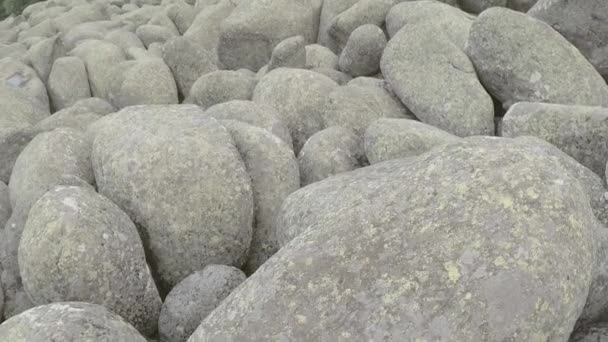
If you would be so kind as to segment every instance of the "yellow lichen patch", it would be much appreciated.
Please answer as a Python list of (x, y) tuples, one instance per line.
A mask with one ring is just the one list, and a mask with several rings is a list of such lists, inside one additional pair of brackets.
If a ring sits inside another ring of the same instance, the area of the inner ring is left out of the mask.
[(503, 207), (508, 209), (513, 207), (513, 199), (511, 196), (505, 195), (500, 195), (498, 199), (500, 203)]
[(502, 266), (506, 263), (505, 259), (501, 256), (498, 256), (498, 257), (494, 259), (494, 265), (497, 266)]
[(296, 315), (296, 319), (299, 324), (305, 324), (307, 321), (307, 317), (302, 315), (298, 315), (300, 314)]
[(459, 268), (458, 267), (454, 262), (451, 261), (444, 264), (445, 269), (448, 273), (448, 278), (449, 278), (451, 282), (455, 283), (459, 280), (460, 276)]

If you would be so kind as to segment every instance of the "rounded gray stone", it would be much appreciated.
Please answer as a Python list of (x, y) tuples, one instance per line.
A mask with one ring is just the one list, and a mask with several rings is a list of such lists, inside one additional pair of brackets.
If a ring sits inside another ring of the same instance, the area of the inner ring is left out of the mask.
[(0, 61), (0, 79), (2, 82), (2, 87), (7, 88), (13, 91), (18, 92), (22, 95), (30, 99), (30, 101), (35, 103), (48, 112), (50, 107), (46, 88), (44, 83), (38, 76), (35, 70), (18, 60), (13, 58), (5, 58)]
[(156, 329), (162, 301), (154, 284), (151, 289), (151, 302), (146, 297), (147, 285), (153, 281), (147, 266), (142, 241), (135, 226), (127, 215), (115, 204), (90, 188), (71, 186), (60, 186), (46, 193), (31, 208), (20, 241), (18, 255), (20, 271), (25, 290), (31, 300), (38, 305), (71, 300), (100, 304), (124, 318), (145, 335), (153, 335)]
[(100, 305), (77, 302), (61, 302), (36, 307), (10, 319), (0, 325), (0, 340), (15, 342), (46, 342), (54, 340), (70, 342), (83, 341), (114, 342), (147, 342), (144, 338), (130, 325), (120, 317)]
[(575, 330), (570, 337), (569, 342), (604, 342), (608, 341), (608, 323), (599, 323), (587, 328), (579, 330)]
[(228, 131), (214, 119), (204, 114), (199, 107), (192, 105), (174, 105), (170, 106), (132, 106), (105, 117), (95, 123), (92, 161), (99, 191), (120, 206), (137, 225), (147, 252), (147, 256), (161, 293), (166, 293), (181, 280), (193, 272), (213, 263), (240, 266), (244, 263), (251, 240), (253, 216), (253, 198), (251, 184), (244, 165)]
[(306, 56), (306, 68), (309, 69), (321, 68), (338, 69), (338, 65), (339, 57), (332, 51), (328, 48), (324, 46), (317, 44), (311, 44), (305, 46)]
[(352, 32), (339, 58), (339, 64), (340, 70), (354, 77), (361, 76), (367, 76), (375, 74), (379, 71), (379, 62), (387, 42), (385, 35), (381, 28), (371, 24), (367, 24), (359, 27)]
[[(0, 232), (4, 228), (11, 215), (12, 211), (12, 207), (10, 201), (10, 190), (6, 184), (0, 181)], [(0, 314), (1, 316), (1, 311)]]
[(291, 68), (305, 68), (306, 64), (306, 41), (304, 37), (300, 36), (296, 36), (294, 37), (288, 38), (279, 43), (273, 50), (268, 65), (267, 71), (282, 67)]
[(144, 48), (144, 45), (137, 35), (135, 33), (123, 28), (114, 30), (105, 35), (104, 39), (120, 47), (126, 52), (129, 48), (134, 47)]
[(348, 74), (332, 68), (315, 68), (310, 70), (325, 76), (331, 79), (335, 82), (340, 85), (344, 85), (347, 84), (351, 79), (352, 81), (352, 76)]
[(178, 35), (169, 29), (163, 26), (153, 25), (146, 24), (138, 27), (136, 31), (136, 34), (146, 47), (155, 42), (163, 43)]
[(253, 76), (246, 75), (238, 71), (224, 70), (218, 70), (203, 75), (193, 84), (186, 102), (196, 104), (205, 109), (213, 105), (234, 100), (251, 100), (257, 81)]
[(318, 132), (311, 137), (304, 145), (298, 156), (298, 162), (300, 170), (301, 185), (305, 186), (312, 183), (317, 182), (334, 175), (353, 170), (368, 164), (363, 149), (363, 141), (355, 132), (349, 129), (337, 126), (333, 126)]
[(502, 103), (505, 109), (517, 102), (542, 102), (577, 105), (600, 106), (608, 106), (608, 85), (581, 52), (556, 31), (543, 22), (525, 14), (508, 9), (496, 7), (483, 11), (472, 25), (466, 51), (474, 65), (478, 75), (487, 90)]
[(89, 85), (89, 81), (86, 68), (84, 63), (79, 57), (59, 57), (53, 64), (49, 75), (48, 84), (48, 90), (52, 107), (56, 111), (69, 107), (79, 100), (91, 97), (91, 93)]
[(422, 154), (439, 145), (461, 141), (461, 138), (434, 127), (415, 120), (399, 119), (392, 119), (384, 118), (374, 122), (365, 130), (364, 141), (365, 153), (370, 163), (373, 164), (393, 159), (403, 158), (416, 156)]
[(52, 115), (48, 118), (41, 121), (34, 126), (33, 130), (37, 132), (42, 132), (51, 131), (57, 128), (65, 127), (74, 129), (82, 132), (86, 132), (88, 126), (92, 123), (101, 118), (101, 116), (95, 113), (87, 112), (82, 113), (74, 111), (64, 110)]
[(459, 0), (460, 7), (465, 11), (477, 14), (482, 12), (487, 9), (493, 7), (506, 7), (509, 0)]
[(160, 342), (186, 342), (191, 334), (195, 331), (202, 320), (210, 313), (239, 285), (246, 280), (245, 274), (237, 268), (221, 265), (209, 265), (201, 271), (194, 272), (173, 288), (164, 301), (159, 321)]

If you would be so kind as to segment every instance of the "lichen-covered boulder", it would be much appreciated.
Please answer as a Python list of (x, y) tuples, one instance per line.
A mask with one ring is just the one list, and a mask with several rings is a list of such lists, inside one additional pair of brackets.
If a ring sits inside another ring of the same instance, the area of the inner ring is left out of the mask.
[[(115, 204), (90, 188), (72, 186), (68, 187), (60, 186), (46, 193), (31, 207), (20, 242), (18, 258), (22, 280), (26, 292), (35, 304), (39, 305), (70, 300), (100, 304), (122, 317), (144, 334), (151, 336), (156, 332), (161, 300), (146, 263), (143, 245), (135, 226), (127, 215)], [(145, 291), (152, 291), (151, 296)]]
[(367, 76), (375, 74), (379, 71), (379, 65), (381, 57), (387, 42), (385, 35), (381, 28), (375, 25), (369, 24), (358, 27), (352, 32), (339, 58), (339, 64), (340, 70), (354, 77), (361, 76)]
[(257, 81), (253, 76), (247, 75), (238, 71), (224, 70), (218, 70), (203, 75), (192, 85), (186, 102), (196, 104), (205, 109), (213, 105), (234, 100), (251, 100)]
[(185, 342), (196, 329), (208, 314), (212, 312), (236, 287), (246, 280), (245, 274), (237, 268), (223, 265), (210, 265), (192, 274), (183, 280), (169, 293), (164, 301), (159, 321), (159, 334), (162, 342)]
[(403, 103), (422, 121), (458, 136), (485, 135), (494, 135), (494, 108), (492, 100), (477, 78), (473, 64), (442, 27), (432, 22), (420, 22), (405, 25), (388, 43), (381, 60), (381, 67), (383, 74)]
[(47, 86), (52, 108), (56, 111), (69, 107), (79, 100), (91, 97), (91, 94), (87, 72), (84, 62), (78, 57), (69, 56), (58, 58), (53, 64), (49, 76)]
[(504, 108), (509, 108), (512, 104), (523, 101), (595, 106), (608, 106), (608, 85), (581, 52), (556, 31), (547, 24), (528, 15), (504, 8), (495, 7), (485, 11), (476, 19), (471, 28), (466, 52), (475, 66), (475, 69), (486, 89), (502, 103)]
[(291, 148), (293, 148), (291, 135), (285, 123), (280, 119), (281, 115), (271, 106), (250, 101), (236, 100), (225, 102), (212, 106), (205, 111), (205, 114), (220, 120), (232, 120), (241, 121), (253, 126), (263, 128), (280, 138)]
[(275, 233), (272, 229), (272, 222), (285, 198), (300, 187), (300, 175), (296, 158), (290, 146), (267, 130), (241, 122), (229, 120), (221, 120), (222, 124), (228, 129), (232, 136), (250, 177), (255, 206), (253, 234), (248, 259), (243, 269), (250, 275), (272, 256), (279, 248)]
[(287, 244), (207, 317), (192, 336), (190, 342), (227, 339), (261, 341), (282, 339), (305, 340), (338, 340), (346, 338), (357, 340), (410, 339), (475, 340), (481, 338), (489, 340), (545, 340), (566, 341), (584, 305), (591, 280), (594, 252), (592, 227), (596, 222), (581, 184), (555, 159), (541, 152), (533, 145), (509, 139), (479, 137), (437, 148), (421, 156), (385, 162), (327, 179), (294, 192), (285, 202), (277, 226), (286, 231), (301, 231), (300, 235)]
[(386, 118), (377, 120), (370, 125), (365, 132), (364, 139), (364, 143), (365, 153), (370, 163), (373, 164), (393, 159), (417, 156), (426, 152), (438, 145), (456, 142), (462, 139), (458, 137), (434, 127), (415, 120), (393, 119)]
[(157, 275), (160, 291), (165, 293), (189, 274), (213, 263), (240, 266), (245, 262), (251, 240), (253, 216), (253, 197), (249, 176), (231, 137), (225, 128), (216, 120), (205, 115), (199, 107), (192, 105), (175, 105), (171, 106), (133, 106), (106, 116), (95, 123), (92, 160), (99, 191), (120, 206), (138, 226), (153, 273)]
[(313, 135), (304, 145), (298, 156), (298, 162), (300, 170), (301, 185), (305, 186), (312, 183), (317, 182), (334, 175), (356, 169), (367, 164), (361, 137), (356, 134), (353, 130), (338, 126), (333, 126), (318, 132)]
[(600, 176), (604, 176), (608, 159), (608, 109), (599, 107), (573, 106), (554, 104), (521, 102), (512, 106), (504, 117), (502, 125), (502, 135), (506, 137), (512, 137), (529, 135), (538, 137), (547, 141), (554, 145)]
[(111, 342), (146, 342), (145, 338), (140, 335), (136, 329), (119, 316), (111, 312), (102, 306), (98, 305), (80, 302), (58, 302), (33, 308), (4, 322), (0, 327), (0, 337), (1, 341), (22, 342), (46, 342), (54, 340), (67, 342), (86, 341)]
[(253, 102), (269, 105), (275, 108), (289, 129), (293, 140), (294, 150), (297, 154), (309, 137), (323, 128), (322, 114), (325, 102), (324, 97), (337, 87), (337, 83), (325, 76), (308, 70), (299, 69), (279, 68), (270, 72), (260, 79), (254, 91)]

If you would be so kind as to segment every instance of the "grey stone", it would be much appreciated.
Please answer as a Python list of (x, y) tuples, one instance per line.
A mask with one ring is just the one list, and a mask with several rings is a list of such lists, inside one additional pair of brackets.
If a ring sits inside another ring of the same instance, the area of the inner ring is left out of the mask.
[(11, 202), (13, 208), (20, 205), (29, 206), (42, 195), (54, 187), (66, 175), (77, 177), (91, 184), (95, 181), (90, 159), (91, 147), (83, 133), (71, 129), (63, 128), (48, 132), (39, 134), (27, 145), (16, 160), (9, 183)]
[(387, 13), (393, 5), (394, 0), (359, 0), (346, 10), (337, 15), (331, 22), (328, 28), (328, 33), (334, 43), (328, 46), (330, 48), (335, 44), (339, 52), (345, 47), (350, 36), (355, 29), (366, 24), (372, 24), (378, 26), (383, 26)]
[(408, 1), (399, 3), (391, 8), (386, 17), (386, 29), (388, 34), (391, 38), (395, 36), (399, 30), (405, 26), (418, 25), (422, 23), (431, 23), (444, 32), (452, 42), (460, 48), (464, 50), (469, 34), (470, 28), (476, 17), (453, 6), (436, 1), (431, 1), (424, 0), (420, 1)]
[(86, 68), (84, 62), (78, 57), (69, 56), (59, 58), (53, 63), (48, 80), (48, 91), (53, 110), (57, 111), (71, 106), (79, 100), (91, 97), (91, 91), (89, 85), (89, 81)]
[(0, 59), (7, 57), (18, 59), (23, 58), (27, 53), (28, 48), (21, 42), (17, 42), (9, 44), (4, 44), (0, 45)]
[(204, 50), (199, 48), (189, 40), (183, 37), (176, 37), (171, 39), (164, 44), (162, 56), (165, 62), (170, 68), (176, 81), (180, 93), (184, 98), (188, 95), (195, 81), (204, 75), (217, 70), (217, 66), (213, 62), (213, 57)]
[[(10, 192), (8, 186), (4, 183), (0, 181), (0, 231), (3, 229), (10, 217), (12, 212), (12, 209), (10, 201)], [(0, 311), (0, 318), (3, 312)], [(4, 301), (2, 298), (2, 305)]]
[(317, 42), (321, 45), (327, 47), (332, 51), (339, 52), (339, 50), (329, 33), (329, 29), (332, 22), (335, 17), (349, 8), (360, 0), (324, 0), (322, 5)]
[(180, 34), (181, 35), (185, 34), (189, 28), (192, 24), (196, 16), (196, 13), (193, 7), (185, 2), (181, 1), (181, 2), (173, 4), (167, 7), (166, 11), (168, 16), (174, 23)]
[(280, 67), (293, 68), (305, 68), (306, 64), (306, 52), (305, 48), (306, 42), (303, 36), (297, 36), (288, 38), (278, 44), (273, 50), (267, 70), (267, 72)]
[(0, 61), (0, 87), (7, 88), (18, 91), (32, 100), (35, 100), (43, 108), (47, 111), (49, 110), (49, 101), (46, 88), (43, 82), (38, 76), (35, 70), (15, 59), (11, 58), (5, 58)]
[(82, 112), (90, 112), (98, 114), (103, 116), (104, 115), (115, 112), (116, 110), (110, 103), (103, 99), (94, 97), (89, 97), (91, 98), (82, 99), (75, 102), (70, 108), (75, 110), (79, 110)]
[(23, 123), (16, 125), (12, 125), (8, 127), (0, 127), (0, 181), (8, 183), (11, 175), (14, 164), (20, 153), (33, 138), (35, 134), (34, 131), (29, 123)]
[(163, 46), (165, 45), (159, 42), (154, 42), (149, 45), (148, 48), (147, 52), (154, 57), (161, 58), (162, 58), (163, 54)]
[(216, 307), (239, 285), (246, 280), (246, 276), (240, 270), (233, 267), (221, 265), (210, 265), (190, 275), (182, 281), (168, 294), (163, 306), (159, 322), (159, 329), (161, 341), (166, 342), (186, 342), (189, 337), (196, 329), (202, 320)]
[(478, 80), (473, 66), (470, 60), (437, 24), (420, 22), (412, 25), (405, 25), (389, 42), (380, 61), (383, 74), (403, 103), (422, 121), (459, 136), (482, 135), (494, 135), (494, 108), (492, 100)]
[(54, 339), (60, 341), (83, 341), (87, 340), (105, 342), (147, 342), (144, 338), (130, 325), (121, 318), (100, 305), (77, 302), (61, 302), (36, 307), (8, 320), (0, 326), (0, 339), (13, 342), (47, 342)]
[(146, 24), (138, 27), (135, 33), (147, 48), (151, 43), (158, 42), (163, 43), (178, 35), (169, 29), (163, 26), (153, 25)]
[(580, 50), (580, 51), (591, 63), (604, 78), (608, 77), (608, 40), (606, 37), (608, 34), (608, 2), (597, 0), (580, 1), (575, 3), (561, 0), (540, 0), (529, 10), (527, 14), (547, 23)]
[(57, 32), (57, 28), (54, 21), (55, 20), (47, 19), (26, 30), (19, 32), (18, 40), (22, 41), (28, 38), (36, 37), (40, 37), (44, 38), (54, 36)]
[(379, 119), (371, 124), (365, 132), (364, 141), (365, 153), (370, 163), (373, 164), (393, 159), (403, 158), (416, 156), (424, 153), (439, 145), (461, 141), (461, 138), (424, 123), (412, 120), (396, 119)]
[(114, 71), (118, 80), (112, 84), (112, 89), (109, 95), (110, 102), (117, 108), (123, 108), (128, 106), (144, 104), (156, 104), (160, 105), (165, 104), (178, 104), (178, 99), (177, 86), (170, 69), (161, 58), (148, 58), (135, 61), (125, 61)]
[(237, 71), (225, 70), (218, 70), (203, 75), (193, 84), (186, 102), (193, 103), (198, 105), (205, 109), (213, 105), (234, 100), (251, 100), (257, 81), (254, 77), (245, 75)]
[(67, 12), (53, 19), (54, 24), (58, 31), (65, 34), (72, 28), (77, 25), (83, 23), (110, 19), (105, 6), (98, 3), (88, 4), (75, 6)]
[(26, 56), (29, 63), (37, 73), (40, 79), (45, 83), (47, 82), (50, 71), (55, 60), (64, 54), (63, 48), (57, 36), (43, 40), (30, 48)]
[(51, 115), (47, 107), (21, 89), (10, 87), (4, 87), (0, 85), (0, 128), (5, 129), (29, 124), (33, 124)]
[(569, 342), (608, 342), (608, 323), (599, 323), (597, 324), (582, 330), (578, 330), (574, 331), (570, 337)]
[(84, 132), (86, 132), (87, 128), (89, 125), (102, 117), (101, 115), (91, 112), (85, 112), (69, 110), (65, 110), (56, 113), (49, 117), (37, 123), (32, 129), (36, 132), (42, 132), (51, 131), (57, 128), (65, 127)]
[(123, 14), (112, 18), (113, 21), (120, 23), (126, 23), (131, 24), (135, 27), (140, 27), (138, 26), (145, 25), (158, 11), (158, 6), (145, 6), (131, 10), (130, 10)]
[(285, 0), (253, 0), (241, 2), (222, 23), (218, 48), (218, 56), (221, 63), (229, 69), (245, 68), (256, 71), (270, 60), (272, 50), (277, 44), (287, 38), (295, 36), (303, 36), (309, 43), (313, 41), (317, 31), (315, 23), (320, 6), (317, 1)]
[(502, 135), (506, 137), (527, 136), (535, 136), (545, 140), (554, 145), (600, 176), (604, 176), (608, 159), (608, 116), (608, 109), (599, 107), (573, 106), (554, 104), (521, 102), (512, 106), (504, 117), (502, 125)]
[(105, 35), (104, 39), (112, 43), (121, 48), (126, 52), (128, 48), (135, 47), (144, 48), (144, 44), (142, 42), (136, 34), (128, 30), (124, 29), (118, 29), (113, 31), (112, 31)]
[(88, 75), (88, 77), (92, 96), (109, 100), (108, 94), (110, 90), (110, 85), (113, 74), (113, 67), (126, 60), (125, 55), (121, 48), (109, 42), (96, 40), (87, 40), (82, 43), (72, 50), (71, 55), (79, 57), (84, 61)]
[(323, 128), (323, 121), (322, 114), (325, 102), (324, 97), (338, 86), (333, 80), (316, 72), (299, 69), (278, 68), (268, 73), (259, 81), (254, 91), (253, 102), (269, 105), (275, 108), (290, 131), (296, 155), (309, 137)]
[(363, 140), (353, 130), (342, 127), (334, 126), (315, 133), (304, 145), (298, 156), (298, 162), (300, 171), (301, 185), (305, 186), (337, 174), (354, 170), (368, 164), (363, 149)]
[(66, 51), (70, 51), (83, 42), (90, 39), (99, 40), (104, 40), (106, 35), (112, 30), (119, 28), (121, 24), (111, 21), (98, 21), (94, 22), (87, 22), (79, 24), (70, 29), (69, 31), (61, 36), (61, 39)]
[(468, 12), (474, 13), (478, 14), (489, 8), (494, 7), (506, 7), (509, 0), (459, 0), (459, 3), (462, 9)]
[(308, 69), (321, 68), (338, 69), (338, 63), (339, 59), (337, 55), (333, 51), (326, 47), (318, 44), (310, 44), (305, 47), (306, 55), (306, 68)]
[(515, 10), (522, 12), (526, 12), (533, 7), (538, 0), (508, 0), (508, 7)]
[(475, 340), (482, 336), (489, 341), (510, 340), (567, 340), (585, 301), (591, 280), (594, 248), (591, 226), (596, 223), (583, 187), (559, 162), (546, 154), (538, 154), (534, 146), (509, 139), (475, 137), (463, 142), (439, 147), (422, 156), (385, 162), (327, 179), (294, 192), (285, 200), (277, 225), (283, 232), (298, 231), (303, 232), (279, 251), (205, 319), (191, 338), (190, 342), (227, 339), (257, 341), (288, 339), (299, 340), (406, 340), (410, 339)]
[(165, 293), (191, 273), (213, 263), (240, 266), (244, 263), (251, 240), (253, 215), (253, 203), (251, 185), (244, 165), (229, 133), (216, 120), (205, 115), (199, 107), (192, 105), (175, 105), (171, 106), (132, 106), (105, 117), (95, 123), (92, 132), (95, 136), (93, 145), (92, 160), (98, 188), (101, 193), (119, 205), (137, 225), (147, 251), (147, 257), (160, 290)]
[(254, 272), (279, 249), (276, 234), (272, 229), (272, 222), (284, 199), (291, 193), (300, 187), (300, 175), (296, 158), (290, 146), (268, 131), (258, 127), (251, 126), (245, 123), (231, 120), (225, 120), (221, 122), (231, 134), (251, 179), (251, 183), (255, 205), (253, 235), (248, 258), (243, 270), (250, 274)]
[(514, 103), (523, 101), (595, 106), (608, 106), (608, 86), (599, 74), (580, 52), (562, 36), (548, 25), (527, 15), (508, 9), (495, 7), (484, 11), (472, 25), (466, 51), (471, 59), (480, 78), (486, 89), (508, 108)]
[(204, 113), (219, 120), (234, 120), (243, 122), (253, 126), (256, 126), (267, 130), (284, 141), (289, 147), (293, 149), (293, 145), (291, 135), (285, 123), (280, 119), (281, 115), (271, 106), (251, 101), (234, 100), (210, 106)]
[(164, 11), (162, 11), (153, 16), (148, 23), (150, 25), (154, 25), (161, 26), (166, 28), (174, 34), (176, 35), (180, 35), (180, 33), (175, 24), (167, 15)]
[(339, 64), (340, 70), (354, 77), (361, 76), (367, 76), (375, 74), (379, 71), (379, 65), (382, 54), (387, 43), (383, 30), (377, 26), (371, 24), (367, 24), (359, 27), (353, 31), (348, 40), (344, 49), (339, 58)]
[(347, 84), (351, 79), (352, 81), (352, 76), (346, 73), (342, 72), (341, 71), (329, 68), (315, 68), (310, 70), (325, 76), (331, 79), (335, 82), (340, 85), (344, 85)]
[(362, 137), (366, 129), (371, 123), (380, 118), (408, 118), (408, 112), (406, 108), (383, 89), (379, 87), (348, 85), (337, 88), (327, 96), (323, 114), (324, 127), (336, 126), (340, 126), (354, 130), (356, 134)]
[(153, 303), (144, 301), (147, 284), (153, 281), (147, 266), (142, 242), (135, 226), (124, 212), (110, 200), (96, 193), (93, 189), (73, 186), (69, 187), (57, 187), (43, 195), (31, 208), (20, 241), (18, 255), (20, 271), (25, 291), (36, 305), (73, 300), (102, 305), (125, 319), (145, 335), (153, 335), (157, 329), (158, 319), (162, 302), (155, 286), (151, 287)]

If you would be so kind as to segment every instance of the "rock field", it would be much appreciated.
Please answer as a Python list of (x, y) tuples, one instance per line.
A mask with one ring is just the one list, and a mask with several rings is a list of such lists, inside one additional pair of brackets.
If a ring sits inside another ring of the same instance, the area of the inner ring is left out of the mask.
[(218, 342), (461, 341), (608, 342), (608, 0), (49, 0), (30, 5), (20, 14), (0, 21), (0, 342)]

